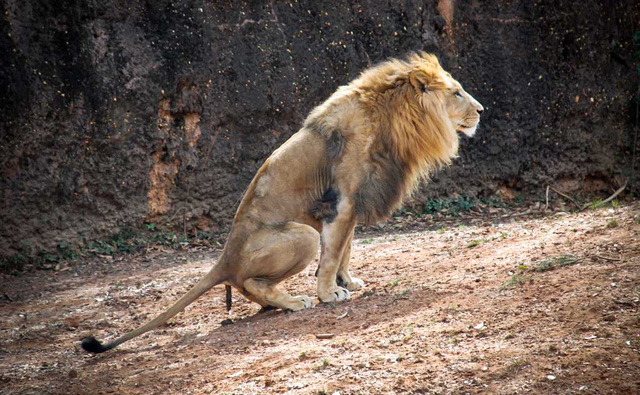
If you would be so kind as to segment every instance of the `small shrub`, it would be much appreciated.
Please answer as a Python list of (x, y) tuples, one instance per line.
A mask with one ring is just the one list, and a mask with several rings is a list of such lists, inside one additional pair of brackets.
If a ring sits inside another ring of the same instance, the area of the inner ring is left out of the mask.
[(465, 246), (468, 248), (473, 248), (481, 244), (481, 240), (474, 240), (470, 242)]
[(525, 360), (524, 360), (517, 359), (512, 362), (506, 367), (506, 372), (510, 374), (517, 374), (529, 365), (529, 363)]
[(327, 368), (330, 364), (328, 360), (327, 359), (323, 359), (321, 362), (321, 364), (315, 367), (314, 370), (318, 371)]
[(425, 202), (422, 208), (422, 213), (425, 214), (437, 214), (436, 213), (447, 216), (458, 216), (462, 213), (472, 210), (476, 205), (475, 201), (470, 197), (460, 197), (449, 199), (430, 199)]
[(513, 275), (503, 286), (503, 288), (513, 288), (519, 286), (523, 284), (527, 281), (523, 276), (517, 275)]
[(559, 255), (542, 261), (530, 270), (540, 272), (544, 272), (558, 268), (572, 265), (578, 262), (580, 259), (572, 255)]

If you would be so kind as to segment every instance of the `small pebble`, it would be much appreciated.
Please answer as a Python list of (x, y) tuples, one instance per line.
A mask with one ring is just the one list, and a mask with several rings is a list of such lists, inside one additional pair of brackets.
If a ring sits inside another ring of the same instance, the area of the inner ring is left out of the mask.
[(475, 326), (474, 325), (474, 329), (478, 330), (482, 330), (486, 329), (486, 327), (484, 323), (482, 321), (481, 323)]

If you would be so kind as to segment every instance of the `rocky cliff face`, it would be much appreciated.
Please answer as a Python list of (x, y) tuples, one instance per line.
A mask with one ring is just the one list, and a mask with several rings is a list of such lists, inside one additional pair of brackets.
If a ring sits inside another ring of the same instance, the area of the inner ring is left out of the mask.
[(630, 103), (638, 84), (632, 37), (640, 16), (640, 6), (635, 1), (490, 1), (460, 0), (379, 2), (283, 1), (258, 2), (152, 1), (87, 1), (3, 0), (0, 28), (1, 198), (0, 254), (9, 255), (29, 244), (47, 249), (61, 242), (76, 243), (101, 238), (125, 226), (138, 226), (145, 221), (166, 222), (194, 229), (226, 229), (243, 191), (264, 159), (298, 129), (309, 110), (373, 62), (423, 49), (438, 54), (446, 68), (487, 108), (477, 138), (463, 140), (459, 158), (453, 167), (440, 171), (423, 191), (423, 196), (489, 196), (500, 190), (540, 192), (549, 181), (567, 188), (603, 188), (632, 171), (633, 119)]

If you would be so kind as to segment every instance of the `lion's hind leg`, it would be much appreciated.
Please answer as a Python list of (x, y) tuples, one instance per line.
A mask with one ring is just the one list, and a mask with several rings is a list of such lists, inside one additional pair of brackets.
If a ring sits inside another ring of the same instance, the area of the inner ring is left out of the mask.
[(298, 311), (303, 309), (310, 308), (314, 306), (312, 297), (306, 296), (292, 296), (277, 289), (275, 285), (266, 280), (257, 278), (252, 278), (244, 281), (244, 289), (254, 298), (261, 301), (260, 305), (272, 306), (286, 310)]
[(276, 285), (287, 278), (302, 271), (318, 253), (320, 234), (310, 226), (294, 222), (289, 222), (278, 228), (265, 228), (253, 234), (247, 246), (248, 263), (245, 267), (243, 275), (244, 280), (242, 284), (246, 297), (264, 306), (273, 306), (283, 309), (296, 311), (313, 307), (313, 299), (308, 296), (292, 296), (277, 289)]

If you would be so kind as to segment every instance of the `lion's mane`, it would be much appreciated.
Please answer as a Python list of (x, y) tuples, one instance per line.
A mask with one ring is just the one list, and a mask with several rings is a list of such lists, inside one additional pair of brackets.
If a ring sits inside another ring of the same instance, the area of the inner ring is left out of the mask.
[[(368, 69), (348, 85), (342, 87), (330, 98), (310, 114), (305, 123), (305, 127), (316, 130), (326, 136), (330, 147), (340, 148), (349, 144), (354, 132), (367, 135), (367, 158), (370, 163), (370, 169), (364, 176), (356, 196), (356, 211), (360, 220), (369, 223), (374, 223), (388, 217), (413, 190), (421, 178), (426, 178), (435, 169), (450, 162), (458, 154), (458, 135), (446, 112), (443, 92), (446, 88), (443, 76), (450, 76), (442, 68), (435, 56), (423, 53), (409, 55), (405, 60), (392, 59)], [(428, 89), (429, 95), (420, 95), (416, 88), (422, 84), (421, 89)], [(348, 114), (358, 114), (347, 122), (343, 122)], [(329, 149), (331, 155), (336, 156), (336, 149)]]

